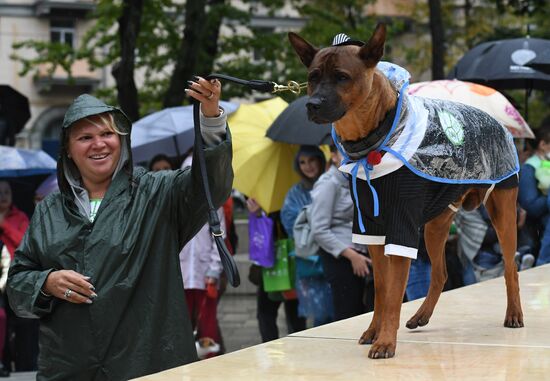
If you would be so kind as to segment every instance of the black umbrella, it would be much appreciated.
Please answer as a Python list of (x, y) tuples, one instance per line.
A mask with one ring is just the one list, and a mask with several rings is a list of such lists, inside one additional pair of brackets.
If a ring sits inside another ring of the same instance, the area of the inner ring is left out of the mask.
[(318, 145), (329, 144), (331, 141), (331, 124), (316, 124), (308, 119), (307, 114), (306, 104), (309, 98), (308, 96), (303, 96), (290, 103), (274, 121), (266, 132), (266, 136), (276, 141), (294, 144), (307, 145)]
[(549, 49), (542, 52), (536, 57), (527, 64), (525, 65), (533, 68), (546, 74), (550, 74), (550, 49)]
[(462, 57), (448, 77), (483, 84), (498, 89), (526, 89), (525, 106), (525, 120), (528, 116), (527, 100), (532, 89), (545, 90), (550, 90), (550, 75), (530, 67), (529, 63), (542, 53), (550, 49), (550, 40), (526, 37), (525, 38), (509, 39), (493, 41), (480, 44), (469, 51)]
[(29, 103), (27, 97), (17, 91), (8, 85), (0, 85), (0, 144), (14, 145), (15, 141), (15, 135), (22, 130), (26, 122), (31, 118)]

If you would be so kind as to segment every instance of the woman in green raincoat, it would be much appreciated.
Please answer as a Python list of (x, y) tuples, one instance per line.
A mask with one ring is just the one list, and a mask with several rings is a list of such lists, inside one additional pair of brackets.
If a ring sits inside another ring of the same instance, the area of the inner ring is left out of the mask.
[[(61, 150), (58, 166), (59, 193), (51, 194), (37, 206), (30, 225), (9, 271), (8, 294), (11, 306), (20, 317), (40, 318), (40, 348), (37, 380), (125, 380), (185, 364), (197, 360), (195, 342), (186, 307), (178, 254), (183, 246), (206, 223), (208, 207), (202, 187), (199, 167), (194, 165), (191, 169), (150, 173), (140, 168), (133, 169), (130, 147), (130, 122), (122, 112), (89, 95), (80, 95), (66, 112), (61, 135)], [(220, 82), (197, 78), (185, 92), (201, 102), (201, 132), (206, 145), (205, 154), (213, 200), (217, 209), (230, 195), (233, 177), (231, 162), (232, 148), (225, 115), (219, 108)]]

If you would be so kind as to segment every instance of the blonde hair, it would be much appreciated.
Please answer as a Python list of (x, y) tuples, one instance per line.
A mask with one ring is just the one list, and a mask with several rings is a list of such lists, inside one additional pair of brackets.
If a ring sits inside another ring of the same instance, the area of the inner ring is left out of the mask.
[[(113, 132), (117, 133), (119, 135), (126, 135), (129, 133), (127, 132), (122, 132), (117, 126), (114, 119), (113, 113), (109, 112), (105, 112), (107, 113), (99, 114), (97, 115), (101, 120), (104, 126), (107, 126), (108, 129)], [(99, 128), (103, 127), (89, 118), (87, 117), (83, 119), (85, 120), (89, 123)]]

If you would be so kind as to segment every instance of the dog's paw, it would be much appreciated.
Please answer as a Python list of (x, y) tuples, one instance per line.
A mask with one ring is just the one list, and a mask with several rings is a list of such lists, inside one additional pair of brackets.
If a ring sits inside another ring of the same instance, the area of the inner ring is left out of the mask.
[(524, 327), (523, 316), (519, 315), (520, 316), (508, 316), (506, 317), (504, 322), (504, 326), (510, 328), (519, 328)]
[(406, 326), (407, 328), (412, 329), (413, 329), (427, 325), (429, 322), (429, 317), (414, 315), (412, 318), (407, 321)]
[(376, 330), (373, 328), (369, 328), (363, 333), (358, 342), (360, 345), (367, 344), (371, 344), (376, 341), (377, 336), (376, 334)]
[(504, 322), (504, 326), (510, 328), (519, 328), (524, 327), (523, 317), (523, 313), (522, 312), (521, 307), (517, 307), (511, 306), (513, 307), (508, 307), (506, 313)]
[(368, 353), (368, 357), (372, 359), (384, 359), (391, 358), (395, 356), (396, 342), (390, 343), (386, 342), (386, 343), (377, 340), (372, 346)]

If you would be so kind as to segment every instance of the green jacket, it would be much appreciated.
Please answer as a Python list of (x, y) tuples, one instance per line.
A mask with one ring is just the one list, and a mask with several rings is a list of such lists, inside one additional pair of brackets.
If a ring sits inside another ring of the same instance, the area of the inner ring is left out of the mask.
[[(198, 165), (190, 169), (149, 173), (142, 169), (131, 170), (131, 157), (127, 157), (128, 163), (115, 176), (102, 202), (94, 222), (90, 223), (75, 203), (75, 195), (65, 180), (62, 172), (66, 154), (62, 149), (58, 170), (61, 192), (50, 195), (37, 206), (28, 230), (9, 270), (8, 297), (13, 310), (21, 317), (40, 318), (40, 344), (38, 380), (125, 380), (185, 364), (197, 360), (195, 342), (186, 306), (178, 255), (181, 249), (206, 222), (208, 207), (203, 193)], [(60, 299), (45, 297), (39, 292), (48, 274), (55, 269), (71, 269), (90, 277), (98, 295), (91, 305), (70, 303)], [(233, 177), (231, 162), (232, 151), (229, 132), (226, 139), (217, 146), (205, 149), (211, 191), (216, 207), (220, 207), (230, 194)], [(67, 112), (65, 128), (91, 110), (81, 105), (75, 112), (73, 107)], [(90, 98), (94, 113), (104, 112)], [(130, 124), (117, 126), (126, 131)], [(126, 144), (130, 147), (128, 134)]]

